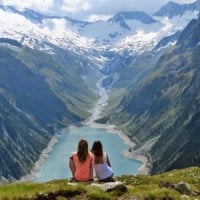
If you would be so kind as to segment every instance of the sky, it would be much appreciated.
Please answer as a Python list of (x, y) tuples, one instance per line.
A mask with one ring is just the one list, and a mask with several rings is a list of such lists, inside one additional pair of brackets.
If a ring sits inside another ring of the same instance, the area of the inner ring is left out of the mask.
[[(63, 16), (67, 16), (79, 20), (93, 21), (98, 20), (105, 20), (112, 16), (118, 12), (123, 11), (143, 11), (150, 15), (154, 13), (159, 10), (162, 6), (166, 4), (169, 0), (0, 0), (0, 4), (5, 5), (11, 5), (21, 9), (25, 8), (29, 8), (42, 13), (50, 15)], [(196, 0), (171, 0), (179, 4), (186, 3), (190, 3)]]

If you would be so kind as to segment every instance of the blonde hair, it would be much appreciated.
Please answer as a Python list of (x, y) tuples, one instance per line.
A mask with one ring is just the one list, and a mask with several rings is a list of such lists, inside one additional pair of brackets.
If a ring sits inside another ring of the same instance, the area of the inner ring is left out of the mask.
[(83, 139), (81, 139), (78, 144), (78, 147), (77, 152), (78, 158), (80, 162), (84, 162), (87, 158), (88, 154), (88, 144), (87, 140)]

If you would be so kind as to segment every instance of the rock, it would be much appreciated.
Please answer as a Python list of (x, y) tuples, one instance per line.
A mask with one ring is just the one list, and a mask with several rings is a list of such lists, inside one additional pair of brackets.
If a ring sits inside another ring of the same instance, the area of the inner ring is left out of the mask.
[(183, 200), (191, 200), (191, 198), (190, 197), (186, 195), (182, 195), (181, 198)]
[(189, 184), (185, 182), (180, 182), (176, 185), (176, 189), (182, 194), (189, 195), (191, 194), (191, 188)]
[(163, 188), (163, 187), (172, 189), (176, 189), (176, 185), (172, 183), (168, 182), (160, 181), (159, 183), (159, 187)]
[[(113, 191), (117, 193), (119, 196), (123, 194), (127, 191), (127, 187), (121, 182), (120, 181), (116, 181), (114, 182), (98, 183), (94, 183), (96, 182), (89, 184), (89, 185), (97, 187), (101, 189), (102, 191), (107, 192)], [(68, 182), (68, 185), (74, 186), (78, 184), (78, 183), (79, 182), (75, 183)]]
[(93, 183), (90, 185), (98, 187), (102, 190), (106, 192), (112, 191), (116, 191), (118, 193), (123, 193), (127, 191), (127, 187), (121, 182), (117, 181), (115, 182), (99, 183)]
[(162, 189), (162, 187), (178, 190), (181, 194), (190, 195), (192, 193), (191, 190), (191, 188), (189, 184), (185, 182), (179, 182), (178, 184), (174, 184), (169, 182), (165, 182), (161, 181), (159, 184), (159, 185)]

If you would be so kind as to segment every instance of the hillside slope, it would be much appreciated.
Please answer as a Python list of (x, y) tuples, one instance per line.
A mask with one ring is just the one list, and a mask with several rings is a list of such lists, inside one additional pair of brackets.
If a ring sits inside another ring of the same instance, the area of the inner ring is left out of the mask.
[[(119, 184), (114, 187), (110, 187), (107, 182), (107, 184), (100, 184), (97, 188), (97, 182), (93, 183), (70, 183), (69, 180), (54, 180), (50, 182), (44, 183), (34, 183), (28, 182), (12, 184), (0, 185), (0, 199), (3, 200), (28, 200), (39, 200), (68, 199), (97, 200), (101, 199), (108, 200), (112, 199), (115, 200), (132, 200), (130, 199), (139, 200), (164, 200), (168, 199), (173, 200), (180, 200), (187, 199), (196, 200), (200, 198), (200, 168), (196, 167), (179, 170), (174, 170), (169, 172), (154, 176), (144, 175), (134, 175), (115, 177)], [(107, 190), (103, 191), (98, 187), (102, 187), (104, 185), (105, 189), (107, 185)]]
[[(168, 50), (155, 62), (155, 56), (150, 56), (148, 64), (145, 68), (149, 69), (145, 75), (141, 76), (139, 81), (135, 82), (134, 74), (127, 69), (127, 73), (130, 72), (129, 77), (132, 73), (132, 80), (134, 84), (131, 86), (131, 79), (128, 81), (129, 85), (125, 84), (120, 90), (118, 89), (120, 98), (117, 100), (115, 94), (110, 100), (111, 105), (107, 111), (108, 115), (101, 121), (109, 120), (110, 123), (114, 123), (127, 133), (129, 137), (137, 142), (139, 148), (151, 144), (145, 152), (150, 153), (152, 168), (151, 173), (158, 173), (176, 168), (181, 168), (200, 164), (200, 150), (199, 146), (200, 140), (200, 125), (199, 121), (200, 103), (200, 79), (200, 63), (199, 28), (200, 19), (191, 21), (191, 22), (180, 35), (176, 46)], [(129, 69), (138, 69), (136, 64), (143, 64), (143, 60), (139, 60)], [(126, 80), (119, 79), (118, 87)]]
[[(97, 97), (87, 86), (81, 75), (81, 71), (75, 71), (81, 68), (75, 68), (75, 64), (72, 60), (72, 55), (68, 56), (67, 52), (64, 52), (66, 59), (61, 61), (66, 65), (61, 65), (59, 61), (44, 53), (19, 45), (12, 45), (7, 43), (0, 46), (0, 123), (0, 151), (2, 156), (0, 158), (0, 175), (8, 179), (17, 179), (29, 173), (34, 164), (38, 159), (40, 154), (56, 131), (71, 124), (80, 122), (88, 117), (90, 113), (87, 111), (93, 103)], [(9, 41), (13, 44), (19, 44), (11, 40)], [(79, 96), (75, 95), (79, 92)]]

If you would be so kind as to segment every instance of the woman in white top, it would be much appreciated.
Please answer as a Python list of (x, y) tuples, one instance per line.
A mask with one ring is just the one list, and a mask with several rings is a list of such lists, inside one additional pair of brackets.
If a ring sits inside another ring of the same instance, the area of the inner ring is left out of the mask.
[(112, 170), (110, 162), (107, 154), (104, 152), (103, 151), (102, 143), (98, 140), (99, 141), (94, 141), (91, 151), (94, 155), (94, 162), (93, 164), (97, 179), (101, 182), (113, 182), (115, 181), (113, 177), (113, 170)]

